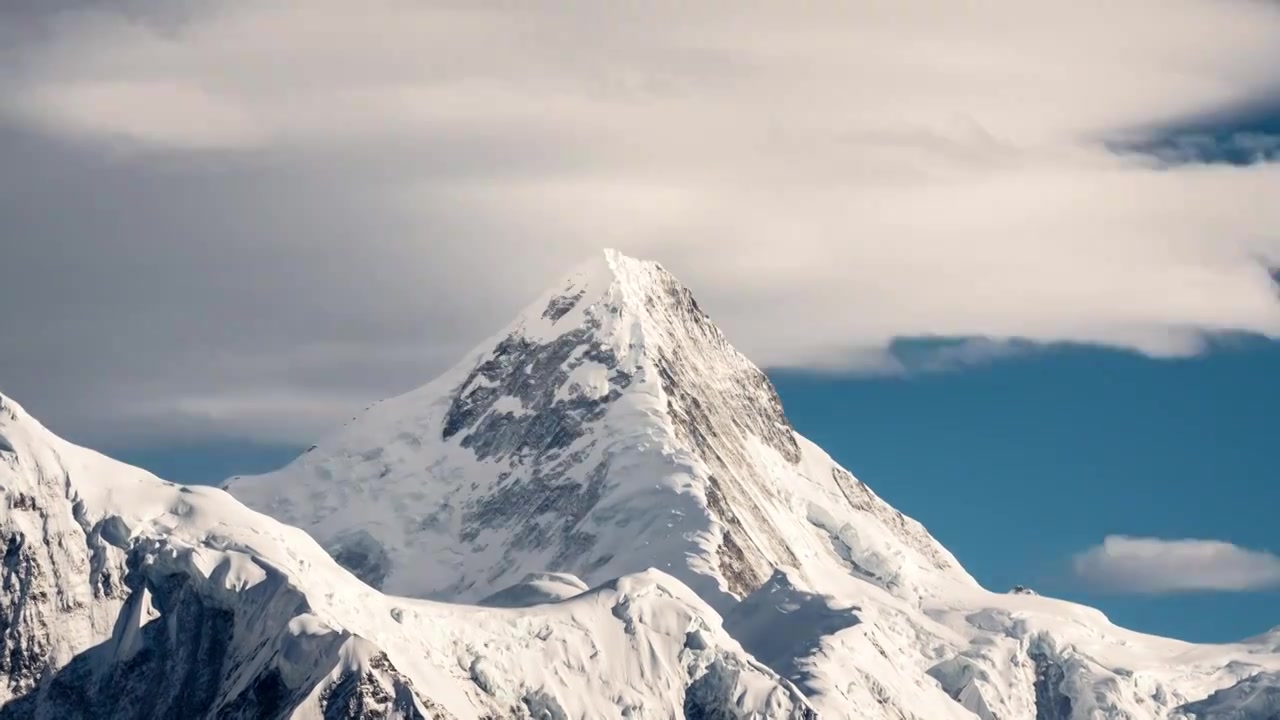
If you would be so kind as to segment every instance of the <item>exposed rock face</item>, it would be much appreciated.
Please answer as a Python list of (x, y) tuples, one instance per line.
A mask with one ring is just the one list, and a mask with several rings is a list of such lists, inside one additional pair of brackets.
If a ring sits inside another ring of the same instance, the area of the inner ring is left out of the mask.
[(389, 569), (390, 561), (385, 548), (366, 531), (357, 529), (334, 538), (326, 546), (326, 550), (334, 559), (339, 564), (371, 587), (381, 589)]
[(420, 696), (410, 681), (394, 667), (384, 653), (378, 653), (369, 660), (366, 668), (346, 670), (321, 692), (320, 705), (324, 720), (354, 720), (358, 718), (402, 718), (406, 720), (453, 720), (453, 715), (435, 703)]
[[(28, 693), (59, 664), (68, 661), (76, 651), (76, 637), (103, 638), (111, 633), (114, 619), (127, 599), (125, 553), (107, 541), (118, 541), (113, 523), (95, 522), (84, 514), (83, 505), (76, 497), (64, 467), (38, 467), (36, 482), (2, 482), (4, 512), (0, 516), (0, 542), (5, 547), (0, 576), (0, 673), (4, 674), (5, 687), (0, 690), (0, 698)], [(37, 459), (23, 457), (7, 439), (8, 451), (0, 454), (0, 477), (15, 476)], [(0, 397), (0, 427), (19, 423), (16, 406)]]
[[(490, 358), (476, 367), (456, 392), (444, 422), (442, 437), (447, 440), (464, 430), (460, 445), (471, 448), (479, 460), (491, 458), (538, 462), (573, 444), (587, 432), (586, 426), (603, 418), (608, 405), (617, 400), (631, 381), (631, 374), (617, 369), (618, 361), (613, 351), (592, 341), (591, 329), (599, 329), (599, 321), (589, 320), (586, 326), (575, 329), (543, 345), (513, 335), (500, 342)], [(608, 380), (603, 392), (578, 385), (561, 394), (575, 371), (585, 367), (602, 369)], [(506, 406), (495, 409), (499, 401), (505, 401)]]
[(1061, 688), (1066, 680), (1066, 674), (1062, 666), (1041, 649), (1035, 647), (1027, 654), (1034, 664), (1034, 691), (1036, 720), (1072, 720), (1072, 700)]

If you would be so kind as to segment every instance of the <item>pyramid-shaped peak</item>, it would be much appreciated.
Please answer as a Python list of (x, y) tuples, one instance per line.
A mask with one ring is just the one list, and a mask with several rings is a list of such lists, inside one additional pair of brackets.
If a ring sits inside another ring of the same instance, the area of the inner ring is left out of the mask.
[(670, 274), (657, 262), (633, 257), (611, 248), (604, 248), (594, 254), (571, 273), (571, 278), (581, 278), (590, 280), (642, 284), (662, 278), (671, 278)]
[(506, 332), (539, 341), (547, 341), (575, 328), (588, 327), (598, 331), (597, 338), (607, 342), (610, 334), (625, 345), (635, 345), (638, 338), (668, 339), (691, 334), (719, 345), (724, 343), (723, 335), (700, 308), (692, 293), (658, 262), (633, 258), (611, 248), (597, 253), (565, 275), (520, 313)]
[(550, 289), (559, 292), (590, 290), (604, 291), (613, 286), (625, 287), (634, 291), (657, 285), (679, 283), (658, 262), (634, 258), (614, 249), (607, 248), (593, 254), (590, 258), (578, 265)]
[(680, 286), (680, 282), (660, 264), (654, 261), (635, 258), (613, 249), (605, 249), (602, 253), (604, 262), (615, 281), (633, 290), (642, 291), (673, 285)]

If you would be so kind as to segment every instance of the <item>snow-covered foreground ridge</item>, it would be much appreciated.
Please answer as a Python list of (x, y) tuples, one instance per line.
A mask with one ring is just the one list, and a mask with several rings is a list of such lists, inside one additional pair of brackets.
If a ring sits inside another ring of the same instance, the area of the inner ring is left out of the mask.
[(0, 667), (6, 674), (0, 717), (227, 717), (852, 718), (889, 719), (1274, 718), (1280, 703), (1280, 640), (1275, 632), (1233, 645), (1203, 647), (1115, 628), (1096, 610), (1034, 595), (987, 593), (919, 524), (902, 515), (792, 429), (765, 374), (732, 348), (684, 287), (657, 265), (606, 252), (569, 276), (451, 371), (423, 388), (376, 405), (277, 473), (229, 481), (228, 491), (174, 485), (57, 439), (7, 399), (0, 408), (0, 480), (5, 496), (0, 528), (6, 548), (0, 596)]
[(250, 510), (219, 489), (177, 486), (54, 437), (10, 400), (0, 397), (0, 485), (4, 494), (0, 533), (5, 548), (0, 591), (0, 718), (525, 718), (816, 717), (796, 689), (747, 655), (722, 629), (720, 618), (684, 585), (657, 570), (627, 575), (555, 604), (507, 609), (457, 605), (383, 595), (343, 570), (305, 533)]

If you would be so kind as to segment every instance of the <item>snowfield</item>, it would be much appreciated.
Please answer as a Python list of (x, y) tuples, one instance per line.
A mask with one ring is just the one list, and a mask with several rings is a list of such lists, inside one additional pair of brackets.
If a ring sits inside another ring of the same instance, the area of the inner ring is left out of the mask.
[(0, 718), (53, 717), (795, 718), (1070, 720), (1103, 719), (1264, 720), (1280, 711), (1280, 630), (1232, 645), (1196, 645), (1118, 629), (1096, 610), (1033, 594), (987, 592), (919, 524), (897, 511), (790, 427), (768, 378), (730, 345), (688, 292), (660, 266), (607, 251), (567, 277), (442, 377), (415, 391), (381, 402), (276, 473), (229, 480), (225, 490), (174, 485), (54, 437), (11, 400), (0, 400), (0, 483), (6, 500), (0, 526), (6, 548), (0, 597), (0, 665), (9, 680), (0, 691)]

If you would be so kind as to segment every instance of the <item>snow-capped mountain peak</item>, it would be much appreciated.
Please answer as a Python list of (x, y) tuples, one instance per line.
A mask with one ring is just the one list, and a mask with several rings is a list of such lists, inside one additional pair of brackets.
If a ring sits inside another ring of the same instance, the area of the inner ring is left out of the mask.
[(718, 607), (727, 607), (756, 588), (780, 565), (804, 575), (852, 572), (902, 597), (915, 598), (949, 582), (973, 583), (951, 556), (918, 525), (895, 511), (793, 430), (766, 375), (732, 347), (685, 287), (661, 267), (608, 250), (558, 283), (452, 371), (423, 388), (379, 404), (284, 470), (260, 478), (234, 478), (227, 487), (246, 503), (307, 529), (359, 576), (391, 591), (426, 597), (479, 600), (533, 572), (570, 572), (591, 583), (654, 566), (678, 576)]

